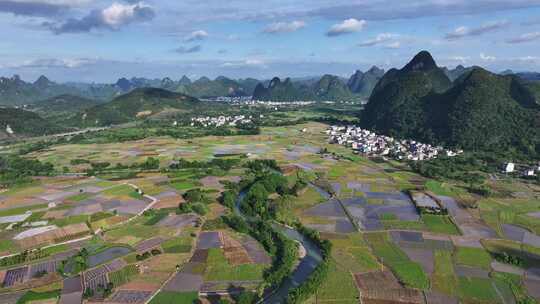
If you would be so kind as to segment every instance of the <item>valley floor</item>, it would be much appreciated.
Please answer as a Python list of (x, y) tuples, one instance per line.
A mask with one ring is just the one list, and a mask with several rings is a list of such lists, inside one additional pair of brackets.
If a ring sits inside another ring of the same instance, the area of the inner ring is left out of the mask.
[[(239, 183), (246, 169), (237, 165), (229, 170), (212, 169), (150, 170), (134, 175), (126, 174), (129, 168), (152, 158), (158, 159), (162, 169), (178, 160), (205, 161), (217, 158), (275, 159), (292, 185), (300, 175), (313, 182), (291, 199), (289, 211), (279, 219), (290, 223), (297, 219), (306, 226), (316, 230), (333, 245), (329, 276), (308, 303), (532, 303), (540, 299), (540, 186), (513, 179), (489, 180), (494, 195), (484, 198), (471, 194), (454, 182), (426, 179), (414, 173), (403, 163), (368, 159), (354, 154), (345, 147), (327, 144), (326, 124), (309, 123), (294, 126), (262, 128), (261, 135), (220, 137), (204, 137), (185, 140), (162, 137), (108, 144), (65, 144), (30, 153), (26, 157), (52, 163), (59, 170), (69, 168), (65, 175), (35, 179), (31, 184), (8, 189), (0, 193), (0, 257), (0, 303), (30, 303), (35, 300), (47, 300), (51, 303), (71, 303), (82, 300), (110, 303), (191, 303), (200, 297), (209, 301), (207, 295), (222, 294), (230, 301), (239, 292), (257, 290), (272, 262), (272, 256), (252, 237), (233, 230), (218, 219), (229, 211), (217, 201), (228, 183)], [(201, 189), (209, 196), (208, 212), (203, 215), (192, 213), (180, 214), (175, 210), (185, 201), (184, 194), (191, 189)], [(426, 191), (448, 211), (446, 215), (420, 214), (407, 192), (412, 189)], [(119, 168), (91, 177), (78, 174), (87, 171), (93, 162), (107, 162)], [(77, 259), (85, 247), (87, 265), (79, 272)], [(475, 201), (476, 209), (463, 208)]]

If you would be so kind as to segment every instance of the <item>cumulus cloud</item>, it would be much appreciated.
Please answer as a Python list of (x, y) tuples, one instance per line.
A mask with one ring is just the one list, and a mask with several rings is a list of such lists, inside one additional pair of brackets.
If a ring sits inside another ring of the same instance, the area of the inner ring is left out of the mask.
[(201, 41), (207, 38), (209, 35), (206, 31), (202, 30), (196, 30), (198, 31), (194, 31), (185, 37), (184, 40), (186, 42)]
[(389, 33), (380, 33), (382, 34), (378, 34), (375, 38), (368, 40), (366, 40), (357, 45), (361, 47), (369, 47), (378, 45), (389, 42), (396, 37), (397, 37), (397, 35)]
[(488, 61), (491, 62), (496, 60), (497, 58), (494, 56), (487, 55), (483, 53), (480, 53), (480, 59), (484, 61)]
[(351, 19), (347, 19), (342, 22), (338, 24), (334, 24), (329, 30), (326, 34), (329, 37), (333, 37), (341, 35), (346, 34), (357, 32), (362, 30), (363, 29), (367, 22), (364, 20), (358, 20), (354, 18), (349, 18)]
[(487, 33), (495, 31), (508, 26), (510, 22), (506, 21), (497, 21), (493, 22), (487, 23), (478, 27), (470, 28), (465, 26), (461, 26), (457, 28), (452, 32), (446, 34), (445, 37), (448, 40), (453, 40), (471, 36), (478, 36)]
[(540, 39), (540, 32), (533, 32), (531, 33), (527, 33), (523, 34), (518, 37), (510, 39), (507, 40), (507, 43), (513, 44), (524, 43), (533, 41), (538, 40)]
[(291, 22), (279, 22), (273, 23), (266, 27), (263, 31), (263, 32), (271, 34), (281, 33), (285, 33), (294, 32), (303, 28), (307, 25), (304, 21), (293, 21)]
[(149, 21), (155, 17), (155, 12), (152, 7), (142, 2), (138, 2), (129, 4), (115, 2), (107, 8), (100, 10), (93, 10), (86, 16), (79, 19), (71, 18), (60, 24), (47, 22), (43, 24), (57, 34), (70, 33), (77, 33), (88, 32), (94, 29), (98, 29), (117, 30), (124, 26), (132, 23)]
[(197, 45), (192, 47), (187, 47), (181, 46), (175, 50), (176, 53), (183, 54), (196, 53), (201, 51), (202, 49), (201, 45)]

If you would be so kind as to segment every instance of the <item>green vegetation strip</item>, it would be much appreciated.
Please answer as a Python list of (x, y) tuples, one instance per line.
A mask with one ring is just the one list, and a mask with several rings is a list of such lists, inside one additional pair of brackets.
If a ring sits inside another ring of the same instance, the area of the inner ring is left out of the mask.
[(371, 233), (366, 235), (367, 240), (371, 246), (375, 255), (381, 259), (384, 264), (388, 265), (400, 281), (408, 287), (420, 289), (425, 289), (429, 288), (429, 280), (427, 276), (420, 265), (410, 260), (406, 254), (401, 249), (391, 242), (387, 233)]
[(165, 291), (161, 291), (148, 303), (153, 304), (191, 304), (195, 303), (198, 299), (198, 292), (185, 292), (185, 293)]
[(489, 270), (492, 259), (488, 252), (482, 248), (462, 247), (458, 247), (455, 254), (455, 258), (457, 263), (462, 265), (474, 267), (478, 267)]
[(16, 304), (37, 303), (41, 301), (52, 299), (59, 299), (61, 290), (55, 290), (53, 291), (43, 292), (39, 292), (29, 291), (22, 296), (16, 303)]
[(116, 271), (109, 274), (109, 279), (112, 284), (113, 282), (113, 286), (117, 287), (127, 283), (131, 280), (131, 278), (139, 273), (138, 268), (134, 265), (129, 265), (117, 271)]

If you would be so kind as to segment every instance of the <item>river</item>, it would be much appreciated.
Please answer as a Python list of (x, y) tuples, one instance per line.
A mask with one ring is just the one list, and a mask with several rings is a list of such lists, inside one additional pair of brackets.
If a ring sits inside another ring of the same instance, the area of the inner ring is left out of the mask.
[[(278, 288), (264, 297), (259, 303), (263, 303), (276, 304), (285, 303), (290, 290), (297, 287), (309, 278), (315, 269), (322, 261), (322, 255), (320, 250), (316, 244), (310, 240), (306, 238), (296, 230), (277, 223), (272, 226), (283, 233), (292, 240), (300, 242), (304, 247), (306, 251), (306, 255), (294, 270), (290, 277), (289, 277), (283, 281), (279, 288)], [(254, 221), (255, 219), (244, 214), (240, 208), (240, 204), (245, 194), (243, 190), (237, 198), (234, 210), (236, 214), (248, 221)]]

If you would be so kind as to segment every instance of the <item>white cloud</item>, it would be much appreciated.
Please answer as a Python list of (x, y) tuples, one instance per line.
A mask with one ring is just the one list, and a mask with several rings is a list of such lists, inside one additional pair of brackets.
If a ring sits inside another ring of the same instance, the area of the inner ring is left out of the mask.
[(128, 23), (134, 18), (137, 8), (149, 7), (143, 3), (133, 4), (129, 4), (113, 3), (112, 5), (106, 8), (101, 12), (104, 22), (112, 27), (116, 27), (122, 24)]
[(496, 60), (497, 58), (494, 56), (487, 55), (483, 53), (480, 53), (480, 59), (484, 60), (482, 61), (487, 61), (492, 62)]
[(368, 47), (378, 45), (384, 43), (390, 42), (393, 39), (397, 37), (397, 35), (396, 34), (388, 33), (380, 33), (382, 34), (378, 34), (375, 38), (361, 42), (359, 45), (361, 47)]
[(477, 27), (471, 28), (464, 26), (457, 27), (454, 31), (446, 34), (445, 37), (448, 40), (452, 40), (459, 39), (464, 37), (473, 36), (478, 36), (486, 33), (495, 31), (505, 27), (511, 24), (505, 20), (501, 20), (503, 21), (498, 21), (487, 23), (481, 26)]
[(470, 57), (462, 56), (453, 56), (449, 58), (451, 62), (452, 61), (459, 62), (463, 64), (467, 63), (470, 59)]
[(258, 59), (247, 59), (242, 61), (226, 62), (221, 65), (221, 67), (226, 68), (241, 68), (250, 67), (267, 68), (267, 67), (266, 63), (262, 60)]
[(95, 63), (98, 59), (82, 58), (72, 58), (60, 59), (42, 58), (44, 59), (26, 60), (21, 63), (17, 63), (6, 65), (4, 67), (15, 68), (70, 68), (78, 68), (87, 65)]
[(358, 20), (354, 18), (349, 18), (351, 19), (347, 19), (342, 22), (338, 24), (334, 24), (329, 30), (326, 34), (327, 36), (332, 37), (356, 32), (360, 31), (364, 28), (367, 23), (365, 20)]
[(155, 17), (155, 13), (154, 8), (142, 2), (136, 2), (128, 4), (115, 2), (104, 9), (91, 11), (89, 14), (79, 19), (71, 18), (62, 23), (50, 22), (43, 23), (43, 25), (51, 30), (56, 34), (89, 32), (94, 29), (100, 29), (117, 30), (126, 25), (137, 22), (143, 22), (151, 20)]
[(307, 25), (304, 21), (300, 21), (296, 20), (297, 21), (287, 22), (279, 22), (273, 23), (266, 27), (263, 31), (263, 32), (272, 34), (279, 33), (285, 33), (294, 32), (303, 28)]
[(540, 32), (531, 32), (533, 33), (529, 33), (523, 34), (516, 38), (514, 38), (507, 40), (507, 43), (514, 44), (530, 42), (535, 40), (539, 40), (540, 38)]
[(399, 41), (395, 41), (395, 42), (390, 43), (385, 46), (386, 48), (393, 49), (397, 49), (401, 47), (401, 43)]
[(206, 31), (202, 30), (198, 30), (194, 31), (185, 37), (184, 40), (186, 42), (201, 41), (207, 38), (209, 35)]

